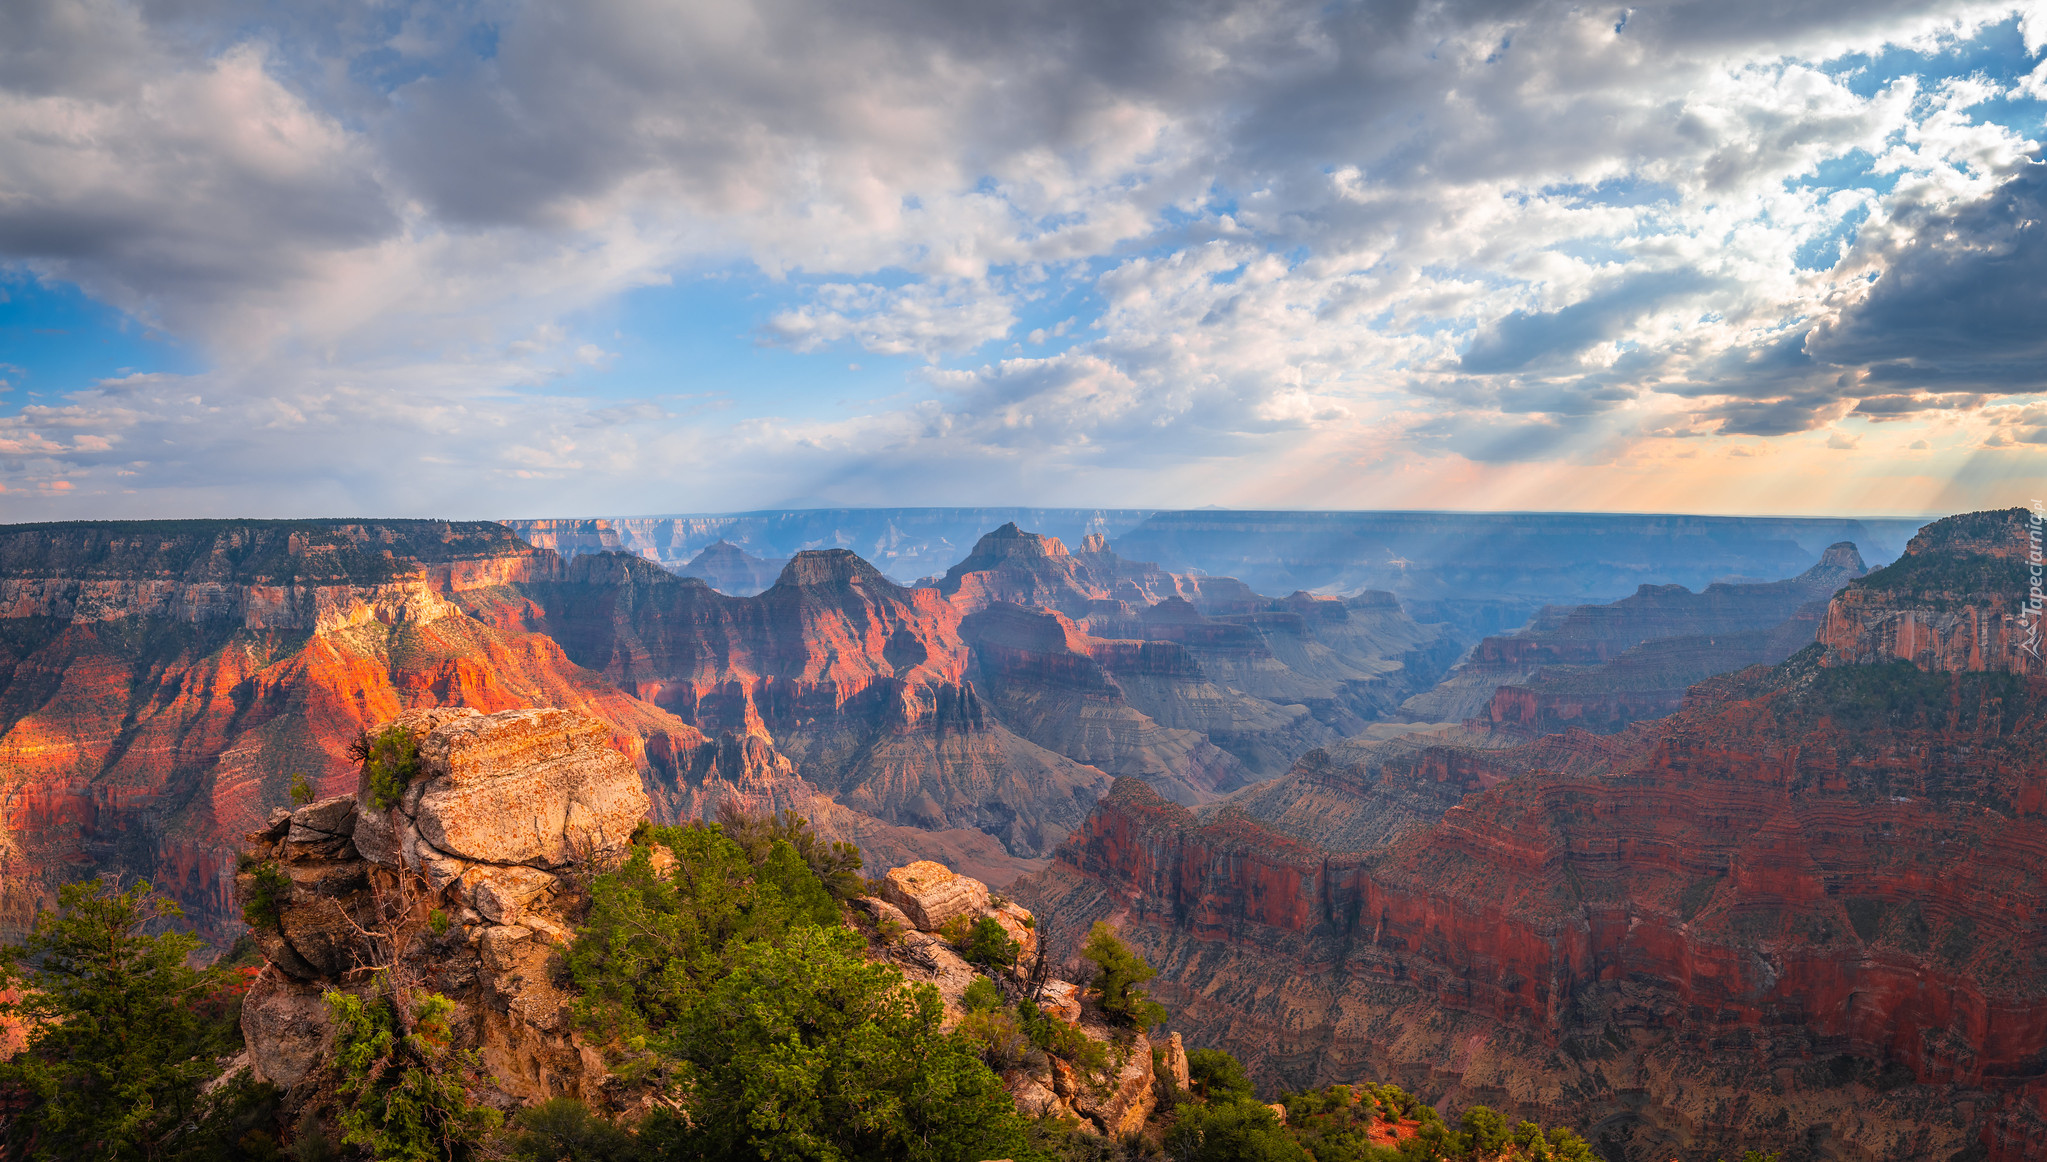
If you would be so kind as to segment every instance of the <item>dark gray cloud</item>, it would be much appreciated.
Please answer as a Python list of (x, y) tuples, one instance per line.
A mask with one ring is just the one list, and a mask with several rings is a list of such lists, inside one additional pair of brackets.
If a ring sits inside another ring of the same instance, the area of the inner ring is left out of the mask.
[(1901, 206), (1896, 229), (1869, 257), (1883, 264), (1868, 297), (1814, 328), (1805, 345), (1812, 358), (1832, 365), (1866, 368), (1868, 382), (1889, 389), (1923, 387), (1947, 392), (1969, 387), (2006, 394), (2047, 389), (2047, 162), (2026, 162), (1987, 197), (1955, 207)]
[(1639, 272), (1564, 308), (1549, 312), (1515, 311), (1480, 332), (1458, 362), (1460, 370), (1477, 375), (1519, 371), (1555, 357), (1573, 355), (1616, 337), (1620, 329), (1673, 299), (1706, 291), (1714, 281), (1690, 270)]

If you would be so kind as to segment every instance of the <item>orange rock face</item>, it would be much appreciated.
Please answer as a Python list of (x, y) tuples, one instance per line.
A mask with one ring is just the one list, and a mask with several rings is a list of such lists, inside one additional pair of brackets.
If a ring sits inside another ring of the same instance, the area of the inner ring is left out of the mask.
[(959, 610), (934, 590), (899, 587), (847, 551), (802, 553), (761, 597), (733, 599), (609, 548), (601, 523), (533, 529), (583, 553), (567, 561), (487, 523), (197, 521), (38, 526), (0, 531), (0, 754), (12, 776), (0, 803), (0, 929), (21, 927), (63, 879), (101, 869), (148, 877), (178, 896), (209, 935), (224, 941), (240, 928), (229, 875), (235, 838), (285, 801), (293, 772), (304, 772), (320, 796), (356, 789), (347, 746), (365, 727), (422, 706), (501, 711), (552, 706), (606, 723), (613, 746), (641, 770), (659, 816), (701, 816), (728, 798), (756, 810), (797, 809), (886, 865), (935, 854), (999, 886), (1061, 840), (1110, 783), (1104, 771), (1018, 736), (986, 710), (975, 687)]
[(1318, 1085), (1366, 1073), (1579, 1125), (1608, 1124), (1624, 1157), (1712, 1156), (1739, 1143), (1782, 1150), (1825, 1141), (1835, 1157), (1941, 1157), (1971, 1149), (2003, 1161), (2047, 1156), (2040, 1064), (2047, 1047), (2047, 683), (2017, 663), (1995, 665), (1997, 632), (1888, 663), (1855, 663), (1860, 645), (1907, 618), (1954, 615), (1956, 625), (1992, 626), (2022, 595), (1974, 580), (1997, 570), (1973, 546), (2009, 544), (2017, 513), (1983, 533), (1981, 515), (1929, 526), (1903, 564), (1916, 577), (1962, 578), (1945, 590), (1906, 586), (1880, 571), (1836, 596), (1827, 622), (1844, 630), (1774, 669), (1759, 668), (1699, 685), (1677, 715), (1603, 740), (1582, 733), (1484, 753), (1425, 746), (1376, 770), (1379, 788), (1459, 771), (1461, 802), (1381, 848), (1343, 853), (1291, 838), (1230, 807), (1200, 817), (1122, 782), (1048, 869), (1011, 890), (1047, 922), (1055, 950), (1107, 914), (1161, 971), (1158, 993), (1196, 1044), (1224, 1044), (1271, 1078)]
[[(1010, 856), (1028, 859), (1052, 848), (1079, 820), (1110, 781), (1103, 772), (1021, 739), (988, 713), (969, 675), (969, 647), (959, 634), (961, 615), (934, 590), (899, 587), (849, 551), (798, 553), (772, 588), (754, 598), (732, 598), (628, 556), (588, 556), (571, 561), (558, 575), (471, 595), (469, 607), (496, 627), (537, 632), (562, 643), (571, 657), (634, 696), (716, 737), (757, 738), (791, 760), (811, 790), (891, 827), (991, 835)], [(684, 804), (700, 798), (690, 777), (654, 793)]]
[(1996, 671), (2047, 676), (2047, 649), (2041, 642), (2041, 575), (2032, 569), (2040, 551), (2040, 527), (2026, 509), (2013, 509), (1960, 516), (1930, 527), (1909, 543), (1904, 556), (1831, 605), (1821, 635), (1828, 666), (1907, 661), (1922, 669), (1953, 672)]
[(459, 608), (466, 593), (544, 575), (559, 564), (494, 526), (419, 522), (348, 523), (207, 521), (46, 526), (0, 531), (0, 704), (0, 757), (13, 776), (0, 805), (0, 926), (19, 928), (69, 877), (106, 869), (149, 878), (178, 897), (205, 933), (224, 940), (241, 927), (231, 891), (235, 840), (287, 800), (291, 774), (303, 771), (319, 796), (354, 792), (357, 775), (345, 752), (360, 730), (415, 706), (467, 706), (487, 713), (538, 705), (560, 707), (601, 720), (612, 729), (610, 745), (654, 773), (688, 770), (713, 748), (697, 729), (571, 662), (557, 643), (540, 634), (483, 624)]

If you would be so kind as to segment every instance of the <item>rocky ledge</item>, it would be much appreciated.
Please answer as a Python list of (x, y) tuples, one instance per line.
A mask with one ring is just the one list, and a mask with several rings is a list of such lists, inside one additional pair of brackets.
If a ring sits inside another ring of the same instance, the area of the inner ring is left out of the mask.
[(859, 899), (856, 906), (874, 935), (877, 955), (900, 966), (907, 980), (936, 986), (946, 1009), (945, 1028), (956, 1028), (967, 1016), (966, 991), (980, 975), (956, 947), (973, 924), (984, 918), (995, 920), (1018, 949), (1016, 970), (991, 972), (990, 977), (1012, 1000), (1029, 997), (1049, 1020), (1061, 1023), (1098, 1048), (1104, 1067), (1091, 1071), (1084, 1062), (1086, 1051), (1066, 1054), (1020, 1050), (1001, 1076), (1019, 1111), (1029, 1115), (1051, 1114), (1106, 1136), (1119, 1137), (1141, 1130), (1159, 1104), (1162, 1069), (1180, 1090), (1188, 1085), (1186, 1053), (1177, 1032), (1155, 1046), (1142, 1031), (1112, 1029), (1088, 1004), (1085, 987), (1050, 975), (1040, 956), (1041, 945), (1032, 912), (991, 893), (985, 885), (932, 861), (922, 861), (889, 871), (881, 880), (880, 896)]
[(370, 788), (274, 814), (267, 829), (250, 834), (237, 885), (267, 963), (245, 1000), (242, 1021), (254, 1073), (286, 1090), (289, 1104), (302, 1105), (322, 1082), (321, 1060), (330, 1034), (323, 993), (367, 991), (380, 971), (454, 999), (458, 1044), (477, 1051), (497, 1091), (489, 1099), (506, 1107), (560, 1095), (595, 1100), (610, 1078), (602, 1060), (570, 1027), (568, 994), (553, 985), (550, 958), (571, 933), (567, 916), (588, 877), (621, 855), (649, 807), (635, 764), (608, 745), (610, 731), (600, 722), (559, 710), (517, 710), (484, 716), (472, 710), (411, 711), (393, 723), (417, 740), (417, 769), (395, 805), (380, 810)]

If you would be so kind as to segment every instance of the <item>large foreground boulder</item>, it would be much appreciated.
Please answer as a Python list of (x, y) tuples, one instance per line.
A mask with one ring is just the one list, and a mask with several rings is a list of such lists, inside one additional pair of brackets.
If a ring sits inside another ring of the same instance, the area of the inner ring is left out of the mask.
[(980, 881), (956, 873), (940, 862), (924, 860), (892, 869), (882, 878), (882, 898), (903, 912), (917, 930), (936, 933), (953, 918), (976, 916), (989, 906), (990, 892)]

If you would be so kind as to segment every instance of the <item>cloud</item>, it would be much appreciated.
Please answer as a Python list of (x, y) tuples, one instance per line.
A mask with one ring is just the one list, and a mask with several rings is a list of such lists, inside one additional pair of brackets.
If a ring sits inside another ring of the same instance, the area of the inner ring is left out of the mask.
[[(1952, 422), (2019, 442), (2038, 429), (1979, 417), (2043, 386), (2042, 168), (2026, 127), (1996, 120), (1998, 92), (2032, 92), (2043, 66), (2014, 56), (1980, 77), (1977, 33), (1994, 24), (2040, 53), (2038, 11), (1965, 2), (1674, 3), (1627, 15), (1550, 0), (1439, 4), (1226, 0), (1160, 5), (628, 1), (381, 6), (28, 0), (0, 11), (0, 263), (86, 292), (192, 344), (208, 363), (197, 375), (121, 377), (0, 417), (0, 450), (20, 483), (71, 481), (73, 511), (279, 504), (301, 511), (556, 503), (647, 508), (650, 485), (705, 507), (809, 496), (869, 501), (1131, 489), (1189, 502), (1329, 492), (1316, 478), (1399, 483), (1416, 497), (1491, 473), (1622, 473), (1740, 436), (1774, 443), (1852, 415), (1905, 428)], [(777, 293), (725, 341), (843, 368), (854, 352), (920, 361), (891, 399), (816, 407), (803, 396), (741, 416), (640, 390), (588, 388), (631, 360), (590, 322), (627, 293), (735, 267), (759, 273)], [(423, 464), (408, 488), (360, 462), (370, 446)], [(1636, 503), (1641, 487), (1602, 482), (1585, 503)], [(1802, 442), (1754, 459), (1809, 472)]]
[(1971, 388), (2006, 393), (2047, 388), (2047, 246), (2047, 162), (2020, 161), (2012, 175), (1984, 197), (1967, 201), (1927, 198), (1905, 202), (1894, 210), (1890, 227), (1857, 258), (1882, 265), (1866, 297), (1814, 328), (1805, 345), (1814, 358), (1837, 365), (1865, 367), (1871, 383), (1904, 387)]
[(808, 352), (835, 342), (851, 338), (868, 351), (884, 354), (917, 354), (934, 361), (941, 355), (972, 351), (985, 343), (1006, 336), (1017, 320), (1003, 296), (975, 292), (976, 288), (956, 285), (912, 284), (898, 289), (869, 285), (828, 284), (816, 289), (816, 302), (772, 316), (763, 329), (769, 340)]
[(1480, 331), (1458, 362), (1461, 371), (1478, 374), (1518, 371), (1551, 357), (1573, 355), (1593, 345), (1613, 339), (1620, 328), (1678, 296), (1700, 293), (1711, 285), (1695, 271), (1642, 271), (1625, 276), (1612, 286), (1555, 311), (1539, 312), (1516, 311)]

